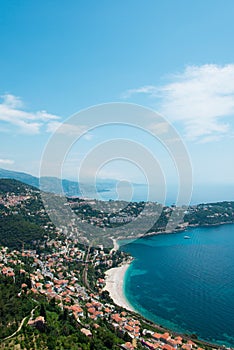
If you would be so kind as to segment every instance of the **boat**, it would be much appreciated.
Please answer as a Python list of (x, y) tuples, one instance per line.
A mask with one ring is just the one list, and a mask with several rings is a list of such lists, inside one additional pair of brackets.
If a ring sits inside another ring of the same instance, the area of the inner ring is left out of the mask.
[(184, 238), (185, 239), (190, 239), (190, 236), (185, 235)]

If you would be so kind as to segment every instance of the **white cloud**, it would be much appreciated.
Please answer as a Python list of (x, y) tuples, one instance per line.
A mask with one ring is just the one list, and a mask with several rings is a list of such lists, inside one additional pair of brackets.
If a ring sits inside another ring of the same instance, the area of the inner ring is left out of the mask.
[(139, 93), (156, 96), (154, 95), (157, 94), (158, 90), (158, 88), (154, 86), (148, 85), (150, 86), (145, 86), (138, 88), (135, 89), (131, 89), (122, 94), (122, 98), (128, 98), (132, 96), (134, 94)]
[(2, 96), (1, 97), (3, 101), (3, 104), (8, 106), (12, 108), (22, 108), (23, 106), (23, 104), (20, 98), (11, 94), (6, 94)]
[(54, 133), (62, 124), (61, 122), (55, 121), (51, 121), (53, 122), (49, 122), (47, 125), (47, 127), (46, 131), (50, 133)]
[(149, 125), (148, 126), (149, 130), (153, 132), (156, 135), (160, 135), (166, 133), (167, 133), (168, 129), (168, 123), (166, 122), (158, 122), (160, 123), (153, 124), (153, 123)]
[(14, 164), (14, 160), (8, 159), (0, 159), (0, 165), (10, 165)]
[(189, 66), (181, 73), (169, 77), (170, 82), (162, 86), (145, 86), (138, 89), (129, 90), (124, 97), (129, 97), (133, 94), (139, 93), (148, 95), (156, 101), (160, 112), (171, 121), (182, 123), (185, 129), (186, 136), (191, 140), (201, 140), (203, 137), (205, 142), (217, 139), (218, 136), (227, 134), (230, 130), (230, 126), (227, 119), (234, 115), (234, 64), (220, 66), (212, 64), (198, 66)]
[[(56, 121), (52, 121), (47, 124), (47, 132), (53, 133), (56, 132), (57, 134), (61, 134), (69, 136), (75, 135), (80, 136), (84, 133), (86, 132), (86, 126), (70, 124), (65, 122), (64, 123)], [(92, 138), (88, 138), (89, 140)], [(88, 134), (89, 133), (85, 134), (88, 135)]]
[(59, 117), (51, 114), (44, 111), (29, 112), (24, 110), (24, 104), (20, 98), (11, 94), (6, 94), (1, 96), (0, 109), (0, 121), (8, 124), (17, 127), (17, 131), (28, 134), (38, 134), (40, 131), (42, 126), (46, 124), (51, 121), (59, 120)]

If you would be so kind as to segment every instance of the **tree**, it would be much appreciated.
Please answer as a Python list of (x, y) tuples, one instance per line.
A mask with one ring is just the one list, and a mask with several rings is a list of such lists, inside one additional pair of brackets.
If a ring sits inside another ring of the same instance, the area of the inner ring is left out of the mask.
[(44, 317), (44, 318), (46, 322), (46, 309), (44, 304), (42, 303), (40, 307), (40, 316)]

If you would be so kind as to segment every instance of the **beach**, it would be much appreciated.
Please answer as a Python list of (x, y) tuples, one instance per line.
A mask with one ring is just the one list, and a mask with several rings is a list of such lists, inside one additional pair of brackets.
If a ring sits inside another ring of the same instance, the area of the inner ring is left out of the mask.
[(116, 239), (111, 237), (111, 238), (113, 242), (113, 247), (110, 252), (111, 255), (113, 252), (118, 250), (119, 249), (119, 245)]
[(105, 282), (106, 280), (106, 285), (103, 289), (103, 290), (107, 290), (109, 292), (110, 296), (116, 304), (130, 311), (135, 311), (131, 305), (128, 302), (124, 294), (124, 288), (123, 290), (124, 281), (124, 277), (127, 270), (130, 264), (131, 263), (127, 263), (120, 266), (121, 267), (111, 268), (112, 269), (106, 271), (105, 276), (106, 274)]

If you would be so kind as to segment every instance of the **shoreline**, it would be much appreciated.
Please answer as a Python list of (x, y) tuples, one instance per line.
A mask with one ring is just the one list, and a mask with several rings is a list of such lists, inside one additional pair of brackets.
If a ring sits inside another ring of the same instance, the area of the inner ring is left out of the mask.
[[(201, 338), (200, 337), (194, 338), (192, 332), (186, 333), (180, 332), (164, 326), (155, 322), (155, 321), (149, 319), (143, 315), (138, 310), (134, 309), (127, 299), (124, 293), (124, 283), (125, 275), (132, 261), (129, 261), (124, 263), (120, 266), (110, 269), (105, 272), (105, 276), (106, 286), (102, 289), (108, 291), (115, 304), (122, 307), (131, 312), (133, 312), (139, 316), (148, 323), (163, 332), (168, 332), (175, 336), (182, 336), (184, 339), (193, 341), (201, 346), (207, 346), (219, 350), (225, 348), (234, 349), (230, 344), (223, 345), (222, 341), (214, 340), (212, 341)], [(144, 238), (148, 236), (153, 236), (162, 235), (185, 232), (191, 228), (192, 229), (201, 227), (211, 227), (234, 224), (233, 222), (221, 222), (219, 223), (198, 225), (200, 224), (192, 224), (180, 230), (175, 231), (161, 232), (155, 232), (151, 234), (132, 239), (133, 241), (137, 239)], [(114, 246), (113, 250), (119, 250), (121, 246), (116, 239), (112, 238)], [(119, 240), (121, 241), (121, 237)]]
[[(105, 273), (105, 280), (106, 284), (102, 291), (108, 291), (115, 304), (119, 306), (124, 308), (129, 311), (139, 315), (146, 322), (155, 327), (159, 330), (163, 332), (168, 332), (175, 336), (181, 336), (185, 339), (194, 341), (204, 346), (208, 346), (214, 349), (219, 349), (223, 347), (220, 344), (203, 339), (199, 338), (195, 339), (191, 338), (191, 334), (186, 334), (182, 332), (173, 331), (173, 330), (148, 319), (144, 316), (138, 311), (133, 308), (128, 301), (124, 293), (124, 281), (125, 275), (132, 261), (121, 264), (123, 265), (107, 270)], [(232, 347), (229, 349), (234, 349)]]
[(132, 306), (131, 306), (126, 297), (124, 293), (124, 281), (125, 275), (131, 263), (132, 262), (127, 262), (118, 267), (112, 268), (106, 271), (105, 274), (105, 282), (106, 284), (102, 291), (108, 291), (115, 304), (124, 308), (132, 312), (136, 312)]
[(113, 247), (110, 252), (110, 254), (115, 251), (119, 250), (120, 247), (118, 243), (117, 239), (116, 239), (112, 237), (111, 238), (113, 242)]

